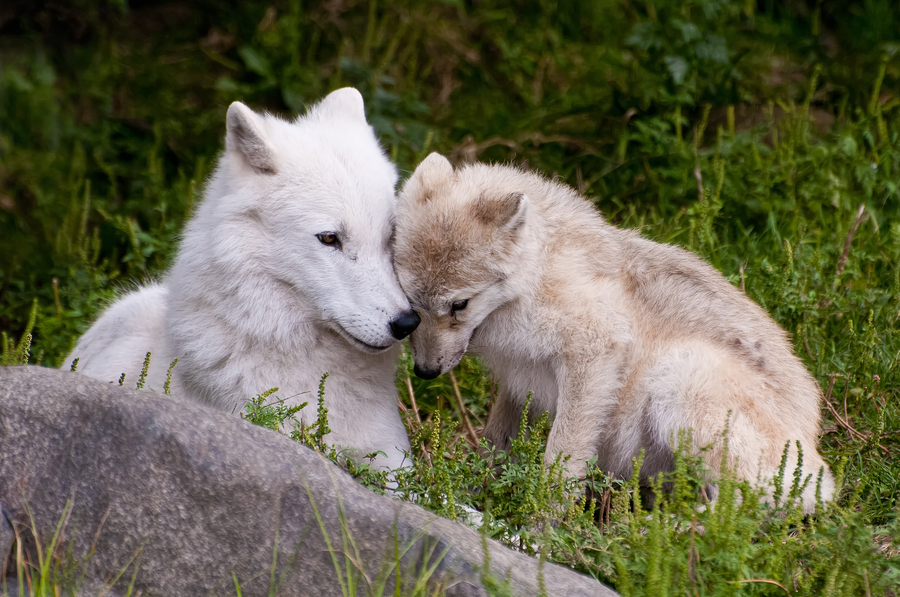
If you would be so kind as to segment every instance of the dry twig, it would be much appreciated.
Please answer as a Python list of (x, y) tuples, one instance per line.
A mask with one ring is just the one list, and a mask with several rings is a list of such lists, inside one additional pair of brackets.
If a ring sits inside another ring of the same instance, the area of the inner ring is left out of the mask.
[(859, 207), (856, 219), (846, 238), (841, 256), (838, 262), (836, 273), (836, 277), (841, 275), (844, 270), (854, 236), (858, 228), (864, 219), (865, 213), (865, 204), (861, 204)]
[(845, 385), (845, 390), (844, 394), (843, 403), (844, 419), (849, 422), (849, 419), (847, 403), (847, 399), (849, 391), (849, 381)]
[(824, 402), (827, 408), (838, 424), (849, 432), (851, 436), (857, 439), (865, 440), (866, 436), (854, 428), (844, 419), (840, 415), (832, 405), (830, 401), (837, 376), (840, 377), (840, 374), (829, 374), (830, 379), (829, 386), (824, 396)]
[(410, 398), (412, 409), (418, 424), (421, 426), (422, 422), (417, 405), (416, 400), (411, 381), (411, 380), (408, 376), (405, 381), (408, 392)]
[(816, 361), (816, 357), (814, 355), (812, 351), (807, 337), (804, 334), (803, 341), (804, 345), (807, 352), (811, 359), (811, 360)]
[(688, 573), (690, 578), (693, 591), (695, 597), (699, 597), (696, 585), (696, 567), (699, 562), (699, 554), (695, 547), (695, 537), (697, 526), (697, 520), (696, 515), (692, 516), (692, 517), (688, 565), (689, 569)]
[(694, 170), (694, 175), (697, 180), (698, 186), (698, 202), (702, 203), (704, 198), (704, 191), (702, 178), (702, 174), (701, 170), (698, 165)]
[(768, 579), (741, 579), (743, 580), (729, 581), (731, 582), (744, 584), (745, 583), (762, 583), (771, 584), (779, 587), (785, 591), (786, 593), (790, 595), (790, 591), (780, 583), (774, 580)]
[(479, 438), (468, 416), (466, 408), (461, 396), (458, 383), (452, 370), (449, 373), (449, 374), (455, 398), (468, 435), (473, 447), (477, 447), (479, 444)]

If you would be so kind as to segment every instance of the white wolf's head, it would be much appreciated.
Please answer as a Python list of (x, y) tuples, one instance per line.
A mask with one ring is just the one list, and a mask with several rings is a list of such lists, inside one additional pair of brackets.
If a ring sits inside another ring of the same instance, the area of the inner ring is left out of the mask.
[(490, 313), (519, 294), (514, 275), (521, 250), (520, 236), (528, 224), (529, 200), (524, 193), (515, 191), (515, 180), (505, 181), (502, 170), (494, 170), (482, 165), (466, 167), (456, 172), (444, 157), (433, 152), (420, 164), (400, 193), (395, 231), (394, 264), (401, 286), (421, 318), (421, 324), (410, 338), (417, 376), (429, 379), (451, 370), (464, 355), (474, 332)]
[[(217, 241), (226, 244), (253, 243), (256, 254), (266, 256), (253, 265), (303, 299), (300, 303), (314, 306), (313, 314), (354, 346), (369, 353), (384, 350), (410, 333), (420, 321), (398, 285), (392, 266), (390, 249), (395, 205), (396, 170), (385, 155), (366, 120), (362, 96), (352, 87), (335, 91), (293, 122), (254, 112), (238, 101), (228, 108), (226, 150), (213, 184), (222, 186), (217, 207), (220, 218), (232, 218), (236, 237)], [(221, 250), (226, 259), (239, 259), (248, 253), (248, 247)]]

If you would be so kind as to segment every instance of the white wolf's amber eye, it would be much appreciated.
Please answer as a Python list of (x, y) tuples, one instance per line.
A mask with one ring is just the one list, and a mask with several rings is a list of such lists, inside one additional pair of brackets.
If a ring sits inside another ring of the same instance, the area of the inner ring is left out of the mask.
[(451, 304), (451, 314), (465, 309), (468, 303), (468, 298), (463, 300), (456, 301)]
[(322, 244), (329, 246), (334, 246), (340, 248), (340, 241), (338, 237), (335, 233), (326, 232), (317, 234), (316, 236)]

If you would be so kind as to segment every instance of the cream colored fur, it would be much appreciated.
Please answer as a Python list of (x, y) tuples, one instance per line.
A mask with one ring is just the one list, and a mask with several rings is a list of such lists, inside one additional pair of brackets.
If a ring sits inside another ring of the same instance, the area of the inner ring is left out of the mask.
[[(725, 280), (722, 275), (687, 250), (641, 238), (636, 232), (615, 228), (572, 189), (527, 172), (504, 166), (471, 165), (455, 171), (446, 159), (433, 153), (419, 166), (400, 194), (395, 234), (394, 264), (402, 287), (423, 321), (410, 338), (418, 373), (428, 378), (451, 370), (469, 349), (483, 357), (502, 387), (485, 427), (484, 436), (504, 449), (516, 432), (526, 394), (533, 390), (532, 412), (549, 411), (553, 418), (545, 460), (552, 461), (557, 453), (571, 455), (570, 472), (582, 476), (586, 461), (596, 455), (601, 468), (626, 477), (631, 471), (631, 459), (646, 450), (642, 477), (672, 469), (671, 441), (680, 429), (692, 428), (695, 446), (713, 446), (703, 454), (714, 477), (723, 456), (721, 436), (730, 411), (729, 454), (740, 478), (765, 483), (775, 476), (786, 443), (791, 442), (790, 463), (797, 463), (795, 441), (803, 448), (802, 475), (812, 477), (802, 496), (805, 510), (814, 509), (816, 478), (823, 467), (822, 497), (829, 500), (835, 483), (817, 449), (820, 389), (793, 351), (787, 335), (761, 308)], [(793, 464), (789, 464), (785, 484), (791, 481)]]

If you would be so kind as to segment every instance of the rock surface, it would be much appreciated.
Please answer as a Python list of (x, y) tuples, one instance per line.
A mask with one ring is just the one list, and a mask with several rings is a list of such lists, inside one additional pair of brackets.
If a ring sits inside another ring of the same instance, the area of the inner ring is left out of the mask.
[[(449, 595), (488, 595), (478, 573), (485, 560), (482, 537), (463, 525), (437, 517), (416, 506), (374, 494), (316, 453), (280, 435), (202, 405), (182, 403), (163, 395), (127, 390), (70, 373), (35, 367), (0, 368), (0, 500), (9, 519), (21, 530), (28, 524), (27, 504), (33, 511), (41, 540), (49, 540), (70, 499), (72, 506), (64, 537), (78, 558), (88, 553), (95, 540), (95, 552), (87, 564), (86, 585), (124, 573), (113, 589), (124, 592), (137, 565), (135, 589), (145, 596), (235, 595), (235, 577), (244, 595), (269, 595), (275, 585), (277, 595), (342, 596), (341, 582), (360, 567), (374, 587), (382, 570), (389, 588), (396, 582), (395, 540), (401, 551), (412, 544), (400, 563), (403, 586), (415, 581), (424, 562), (437, 566), (431, 580), (439, 581)], [(538, 595), (538, 561), (487, 540), (492, 576), (509, 581), (514, 595)], [(542, 571), (548, 595), (614, 597), (613, 590), (561, 566), (545, 564)], [(370, 594), (362, 577), (359, 594)], [(9, 534), (0, 529), (0, 549)]]
[(2, 592), (2, 577), (4, 576), (5, 564), (8, 560), (15, 538), (14, 530), (6, 513), (6, 509), (0, 501), (0, 592)]

